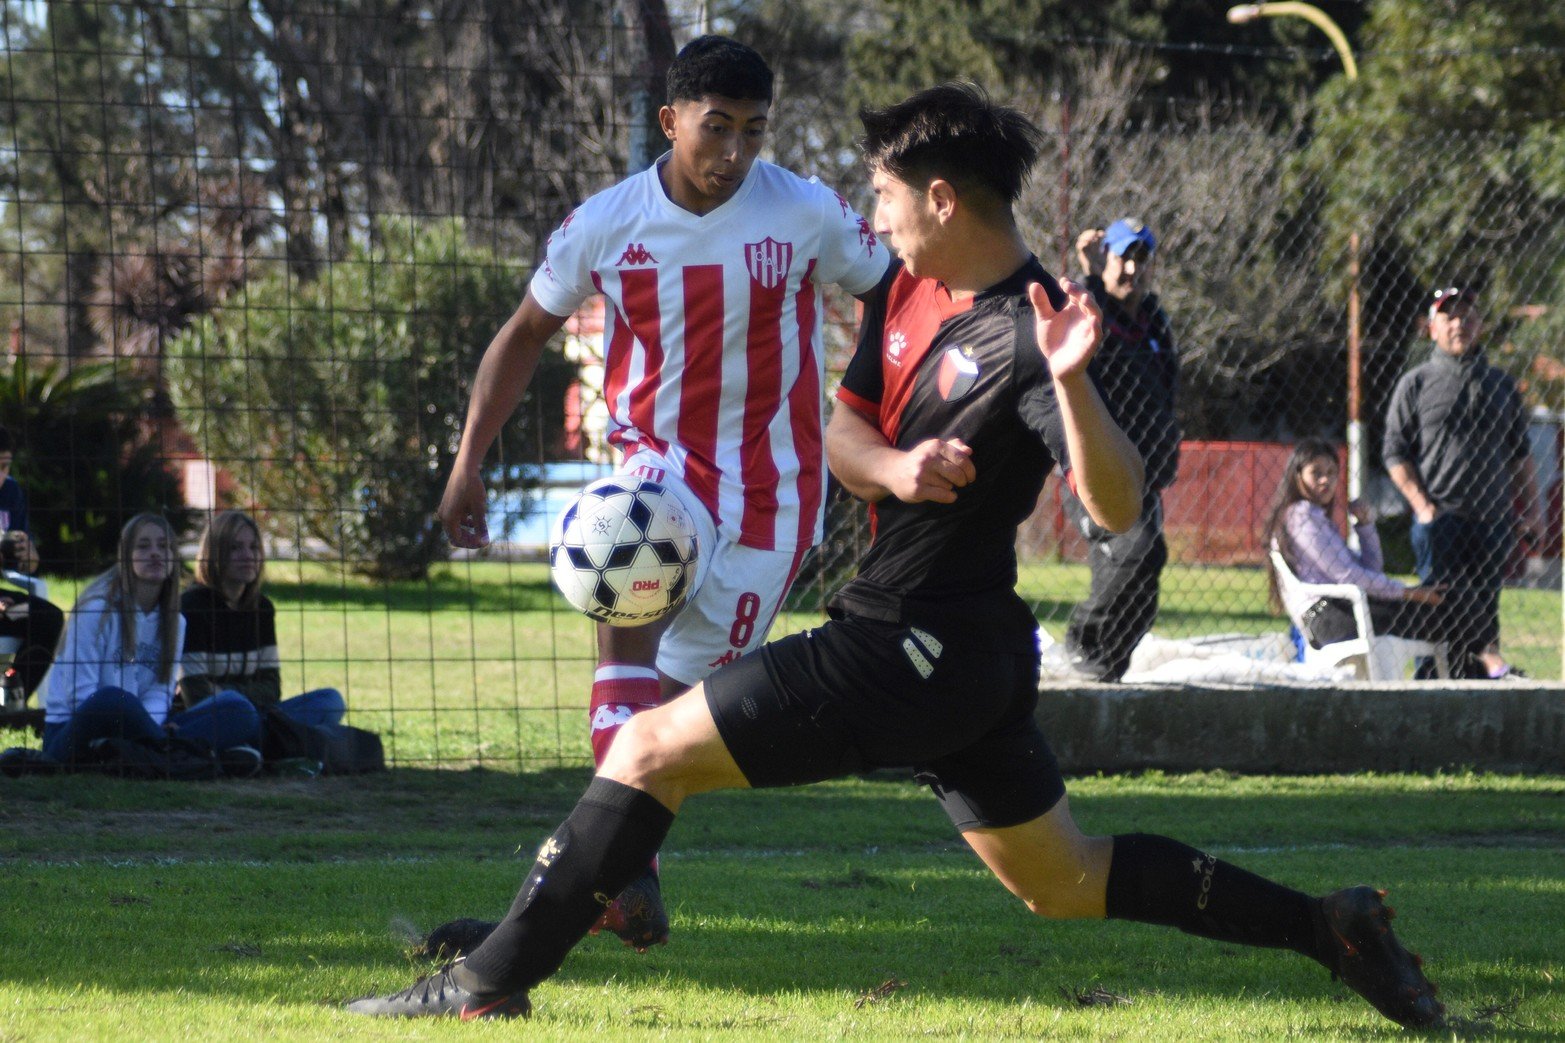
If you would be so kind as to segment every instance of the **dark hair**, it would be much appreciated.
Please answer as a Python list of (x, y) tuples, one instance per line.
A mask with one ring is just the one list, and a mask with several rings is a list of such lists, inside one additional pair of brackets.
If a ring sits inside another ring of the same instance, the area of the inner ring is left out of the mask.
[(1272, 500), (1263, 533), (1263, 549), (1266, 553), (1265, 566), (1268, 577), (1271, 604), (1276, 611), (1282, 608), (1279, 586), (1269, 553), (1274, 544), (1292, 565), (1293, 560), (1289, 553), (1286, 530), (1285, 515), (1289, 507), (1306, 498), (1300, 484), (1301, 472), (1311, 463), (1325, 458), (1338, 464), (1338, 450), (1333, 444), (1318, 438), (1307, 438), (1298, 443), (1286, 463), (1282, 477)]
[(13, 439), (8, 429), (0, 425), (0, 452), (5, 452), (14, 453), (15, 449)]
[(679, 100), (694, 100), (713, 95), (730, 99), (771, 101), (773, 97), (773, 72), (761, 55), (751, 48), (730, 38), (714, 35), (697, 37), (681, 49), (670, 64), (667, 75), (667, 103), (671, 105)]
[(1042, 149), (1043, 134), (1021, 111), (994, 103), (980, 87), (969, 83), (947, 83), (918, 92), (900, 103), (879, 110), (865, 109), (858, 114), (866, 132), (859, 145), (868, 168), (885, 172), (912, 186), (925, 188), (935, 179), (949, 181), (959, 192), (977, 189), (992, 193), (1007, 210), (1019, 195), (1030, 170)]

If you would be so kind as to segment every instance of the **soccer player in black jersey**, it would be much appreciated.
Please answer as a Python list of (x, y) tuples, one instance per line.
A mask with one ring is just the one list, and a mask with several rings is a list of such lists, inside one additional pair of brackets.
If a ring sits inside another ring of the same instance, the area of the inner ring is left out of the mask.
[(530, 1010), (528, 990), (554, 972), (609, 901), (647, 864), (686, 798), (715, 789), (803, 784), (870, 768), (907, 766), (928, 785), (979, 858), (1033, 911), (1052, 918), (1115, 918), (1162, 924), (1230, 943), (1293, 949), (1324, 964), (1393, 1021), (1414, 1027), (1435, 1024), (1443, 1013), (1415, 958), (1396, 941), (1380, 891), (1357, 886), (1316, 899), (1261, 878), (1176, 841), (1152, 834), (1088, 837), (1074, 823), (1055, 759), (1034, 720), (1038, 664), (1032, 613), (1015, 593), (1014, 537), (1051, 468), (1058, 462), (1094, 520), (1112, 530), (1130, 527), (1141, 508), (1142, 465), (1131, 443), (1111, 419), (1086, 370), (1102, 336), (1101, 317), (1084, 288), (1049, 277), (1029, 252), (1012, 219), (1012, 204), (1040, 148), (1041, 134), (1019, 112), (992, 104), (977, 88), (946, 84), (885, 110), (864, 113), (864, 149), (877, 197), (876, 229), (902, 256), (868, 303), (858, 346), (827, 432), (828, 461), (844, 486), (875, 504), (877, 535), (858, 576), (835, 598), (827, 624), (780, 640), (716, 672), (690, 692), (630, 720), (573, 812), (546, 841), (507, 916), (480, 947), (398, 993), (354, 1001), (349, 1009), (375, 1015), (513, 1016)]

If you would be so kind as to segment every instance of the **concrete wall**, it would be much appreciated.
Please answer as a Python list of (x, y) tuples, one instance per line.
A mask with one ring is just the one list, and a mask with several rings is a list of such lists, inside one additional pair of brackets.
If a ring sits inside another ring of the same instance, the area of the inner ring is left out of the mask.
[(1338, 687), (1284, 686), (1259, 688), (1218, 686), (1042, 685), (1037, 718), (1067, 773), (1161, 769), (1305, 774), (1368, 771), (1422, 771), (1458, 767), (1507, 772), (1565, 773), (1565, 685), (1448, 682), (1441, 684), (1366, 684)]

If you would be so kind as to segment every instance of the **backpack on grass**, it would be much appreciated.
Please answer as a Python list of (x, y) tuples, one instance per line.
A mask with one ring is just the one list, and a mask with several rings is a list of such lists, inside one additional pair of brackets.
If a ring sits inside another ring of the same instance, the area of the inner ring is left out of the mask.
[(314, 726), (295, 720), (275, 707), (266, 707), (262, 712), (262, 754), (267, 764), (300, 759), (319, 762), (322, 774), (359, 774), (386, 770), (382, 741), (377, 733), (347, 725)]

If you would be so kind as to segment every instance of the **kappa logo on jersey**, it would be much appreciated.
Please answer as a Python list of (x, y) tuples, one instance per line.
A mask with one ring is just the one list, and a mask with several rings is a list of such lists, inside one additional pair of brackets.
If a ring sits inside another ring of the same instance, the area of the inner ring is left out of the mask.
[(979, 369), (972, 356), (972, 348), (964, 346), (955, 346), (946, 350), (942, 356), (937, 379), (937, 386), (942, 398), (947, 401), (959, 399), (971, 391), (977, 380)]
[(744, 244), (746, 263), (753, 281), (765, 289), (774, 289), (783, 284), (789, 272), (793, 255), (793, 245), (789, 243), (779, 243), (769, 236), (760, 242)]
[(873, 254), (877, 242), (877, 238), (868, 221), (862, 217), (858, 217), (859, 238), (861, 245), (865, 246), (868, 254)]
[(658, 263), (657, 259), (648, 251), (644, 244), (632, 242), (628, 244), (624, 252), (616, 263), (616, 267), (635, 266)]
[(729, 649), (716, 659), (708, 664), (708, 666), (715, 669), (726, 665), (735, 661), (741, 656), (737, 650)]
[(839, 193), (832, 192), (838, 202), (842, 212), (842, 216), (846, 218), (849, 214), (850, 210), (850, 206), (847, 200)]
[(892, 365), (900, 367), (903, 354), (907, 347), (907, 338), (901, 331), (893, 331), (889, 337), (886, 352), (887, 359)]

